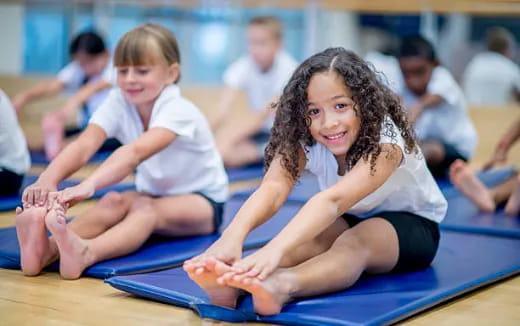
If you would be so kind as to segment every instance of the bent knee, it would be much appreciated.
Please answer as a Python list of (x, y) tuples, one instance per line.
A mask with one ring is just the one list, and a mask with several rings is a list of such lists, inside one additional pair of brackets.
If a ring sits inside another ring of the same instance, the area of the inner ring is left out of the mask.
[(145, 196), (140, 196), (135, 199), (132, 202), (130, 209), (131, 212), (136, 212), (136, 211), (150, 214), (154, 212), (153, 199), (149, 197)]
[(111, 191), (109, 192), (103, 196), (99, 202), (100, 205), (112, 207), (118, 207), (122, 205), (125, 201), (125, 196), (119, 192)]

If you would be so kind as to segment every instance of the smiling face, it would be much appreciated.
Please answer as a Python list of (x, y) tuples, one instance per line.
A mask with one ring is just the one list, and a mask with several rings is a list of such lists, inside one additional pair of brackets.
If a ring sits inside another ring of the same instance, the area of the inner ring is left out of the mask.
[(167, 65), (164, 61), (157, 60), (152, 63), (135, 66), (123, 66), (117, 67), (117, 82), (124, 95), (127, 100), (139, 109), (151, 109), (155, 101), (164, 87), (172, 83), (176, 80), (179, 73), (179, 68), (178, 64)]
[(340, 167), (345, 164), (345, 155), (349, 150), (358, 137), (361, 123), (356, 111), (355, 106), (350, 89), (345, 84), (342, 78), (336, 73), (332, 71), (327, 71), (313, 75), (309, 83), (307, 90), (307, 96), (308, 104), (307, 113), (310, 119), (309, 131), (314, 139), (323, 145), (334, 154)]

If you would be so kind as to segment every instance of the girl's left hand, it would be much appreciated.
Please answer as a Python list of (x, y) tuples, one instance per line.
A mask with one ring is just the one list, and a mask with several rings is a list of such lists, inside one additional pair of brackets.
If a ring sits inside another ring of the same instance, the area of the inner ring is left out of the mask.
[(224, 279), (233, 277), (235, 275), (239, 275), (247, 277), (254, 277), (262, 281), (266, 279), (269, 275), (273, 273), (279, 265), (282, 257), (282, 253), (279, 249), (273, 248), (265, 247), (252, 254), (236, 262), (232, 265), (233, 271), (226, 277)]
[(70, 207), (80, 202), (93, 196), (95, 190), (94, 185), (87, 182), (83, 182), (76, 186), (67, 188), (59, 192), (59, 197), (58, 199), (61, 204), (66, 204)]

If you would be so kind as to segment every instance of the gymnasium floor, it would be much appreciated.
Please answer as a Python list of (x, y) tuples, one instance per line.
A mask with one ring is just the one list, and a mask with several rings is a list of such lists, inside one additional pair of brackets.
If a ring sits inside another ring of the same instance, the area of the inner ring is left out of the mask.
[[(206, 320), (202, 320), (189, 310), (138, 298), (116, 290), (97, 279), (83, 278), (73, 281), (62, 281), (57, 273), (44, 273), (37, 277), (24, 277), (20, 271), (0, 269), (0, 325), (144, 325), (237, 325)], [(407, 325), (518, 325), (520, 321), (520, 276), (516, 276), (453, 300), (409, 319), (400, 324)], [(481, 139), (474, 166), (481, 165), (507, 123), (520, 115), (520, 110), (498, 111), (477, 110), (472, 112), (472, 117), (476, 122)], [(13, 212), (0, 213), (0, 227), (13, 226), (15, 219)], [(70, 215), (75, 215), (95, 203), (89, 200), (70, 209)], [(96, 166), (89, 166), (75, 174), (74, 178), (85, 178)], [(514, 148), (510, 158), (511, 162), (520, 163), (520, 145)], [(22, 124), (25, 129), (36, 134), (33, 117)], [(232, 185), (232, 191), (253, 185), (259, 181), (254, 181)], [(38, 136), (33, 134), (29, 142), (38, 142)], [(33, 167), (32, 173), (41, 173), (41, 168)], [(203, 108), (208, 106), (203, 103), (196, 103)], [(194, 95), (200, 90), (192, 91)]]

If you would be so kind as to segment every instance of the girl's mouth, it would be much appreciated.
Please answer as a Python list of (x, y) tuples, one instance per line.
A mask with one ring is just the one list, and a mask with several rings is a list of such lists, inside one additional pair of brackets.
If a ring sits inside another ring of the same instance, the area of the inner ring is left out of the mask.
[(345, 132), (335, 133), (337, 134), (323, 135), (323, 136), (326, 140), (330, 142), (334, 142), (334, 143), (339, 141), (342, 140), (347, 133), (346, 130)]

